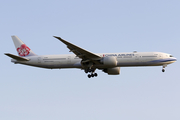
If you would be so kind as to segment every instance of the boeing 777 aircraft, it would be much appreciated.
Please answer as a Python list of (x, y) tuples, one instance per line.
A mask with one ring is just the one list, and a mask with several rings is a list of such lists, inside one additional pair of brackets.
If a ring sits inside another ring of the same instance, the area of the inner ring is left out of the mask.
[(177, 59), (171, 55), (166, 53), (158, 52), (140, 52), (118, 53), (107, 53), (97, 54), (90, 52), (71, 43), (62, 39), (62, 38), (54, 36), (56, 38), (66, 45), (69, 50), (75, 54), (57, 55), (37, 55), (25, 44), (16, 36), (12, 36), (13, 41), (19, 56), (8, 53), (4, 54), (12, 58), (14, 58), (10, 61), (16, 64), (21, 64), (38, 67), (45, 68), (54, 69), (73, 68), (77, 68), (82, 69), (87, 73), (91, 73), (87, 75), (89, 78), (98, 76), (96, 72), (95, 74), (95, 70), (97, 69), (101, 70), (109, 75), (119, 75), (120, 73), (120, 67), (124, 67), (143, 66), (162, 66), (162, 72), (165, 72), (165, 67), (169, 64), (174, 63)]

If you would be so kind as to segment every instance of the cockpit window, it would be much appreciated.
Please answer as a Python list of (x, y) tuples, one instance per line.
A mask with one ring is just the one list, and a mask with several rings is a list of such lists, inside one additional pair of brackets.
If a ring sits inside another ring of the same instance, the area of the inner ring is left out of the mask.
[(171, 54), (170, 57), (173, 57)]

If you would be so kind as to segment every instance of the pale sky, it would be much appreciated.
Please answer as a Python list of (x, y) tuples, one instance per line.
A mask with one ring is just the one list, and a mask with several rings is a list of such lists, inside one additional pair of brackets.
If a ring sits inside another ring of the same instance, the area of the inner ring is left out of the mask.
[(1, 43), (0, 46), (1, 54), (0, 97), (0, 120), (121, 120), (180, 120), (180, 85), (179, 68), (180, 64), (179, 61), (167, 66), (165, 74), (161, 72), (162, 67), (135, 67), (121, 68), (121, 74), (116, 76), (110, 76), (97, 69), (98, 77), (89, 79), (83, 70), (75, 69), (71, 69), (51, 70), (10, 63), (10, 58), (4, 55), (4, 53), (11, 53), (17, 55), (11, 36), (16, 35), (34, 51), (37, 55), (62, 54), (69, 54), (69, 49), (62, 43), (51, 36), (58, 36), (83, 48), (94, 53), (130, 52), (134, 51), (145, 52), (163, 52), (172, 54), (179, 60), (180, 56), (179, 52), (180, 50), (180, 0), (153, 0), (149, 1), (139, 0), (83, 0), (68, 0), (64, 1), (54, 0), (33, 0), (29, 1), (19, 0), (7, 0), (0, 3), (0, 13), (1, 17), (0, 22)]

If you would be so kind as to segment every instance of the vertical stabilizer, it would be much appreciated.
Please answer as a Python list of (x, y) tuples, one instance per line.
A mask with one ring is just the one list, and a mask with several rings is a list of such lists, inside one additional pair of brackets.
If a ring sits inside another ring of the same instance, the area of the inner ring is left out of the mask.
[(19, 56), (32, 56), (37, 55), (25, 44), (16, 36), (11, 36), (13, 40), (15, 47)]

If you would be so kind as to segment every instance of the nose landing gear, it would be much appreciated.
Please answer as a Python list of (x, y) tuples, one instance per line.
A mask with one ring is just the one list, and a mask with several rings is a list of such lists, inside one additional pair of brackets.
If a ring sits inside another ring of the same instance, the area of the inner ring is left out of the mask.
[(167, 67), (167, 65), (163, 65), (162, 72), (165, 72), (165, 67)]

